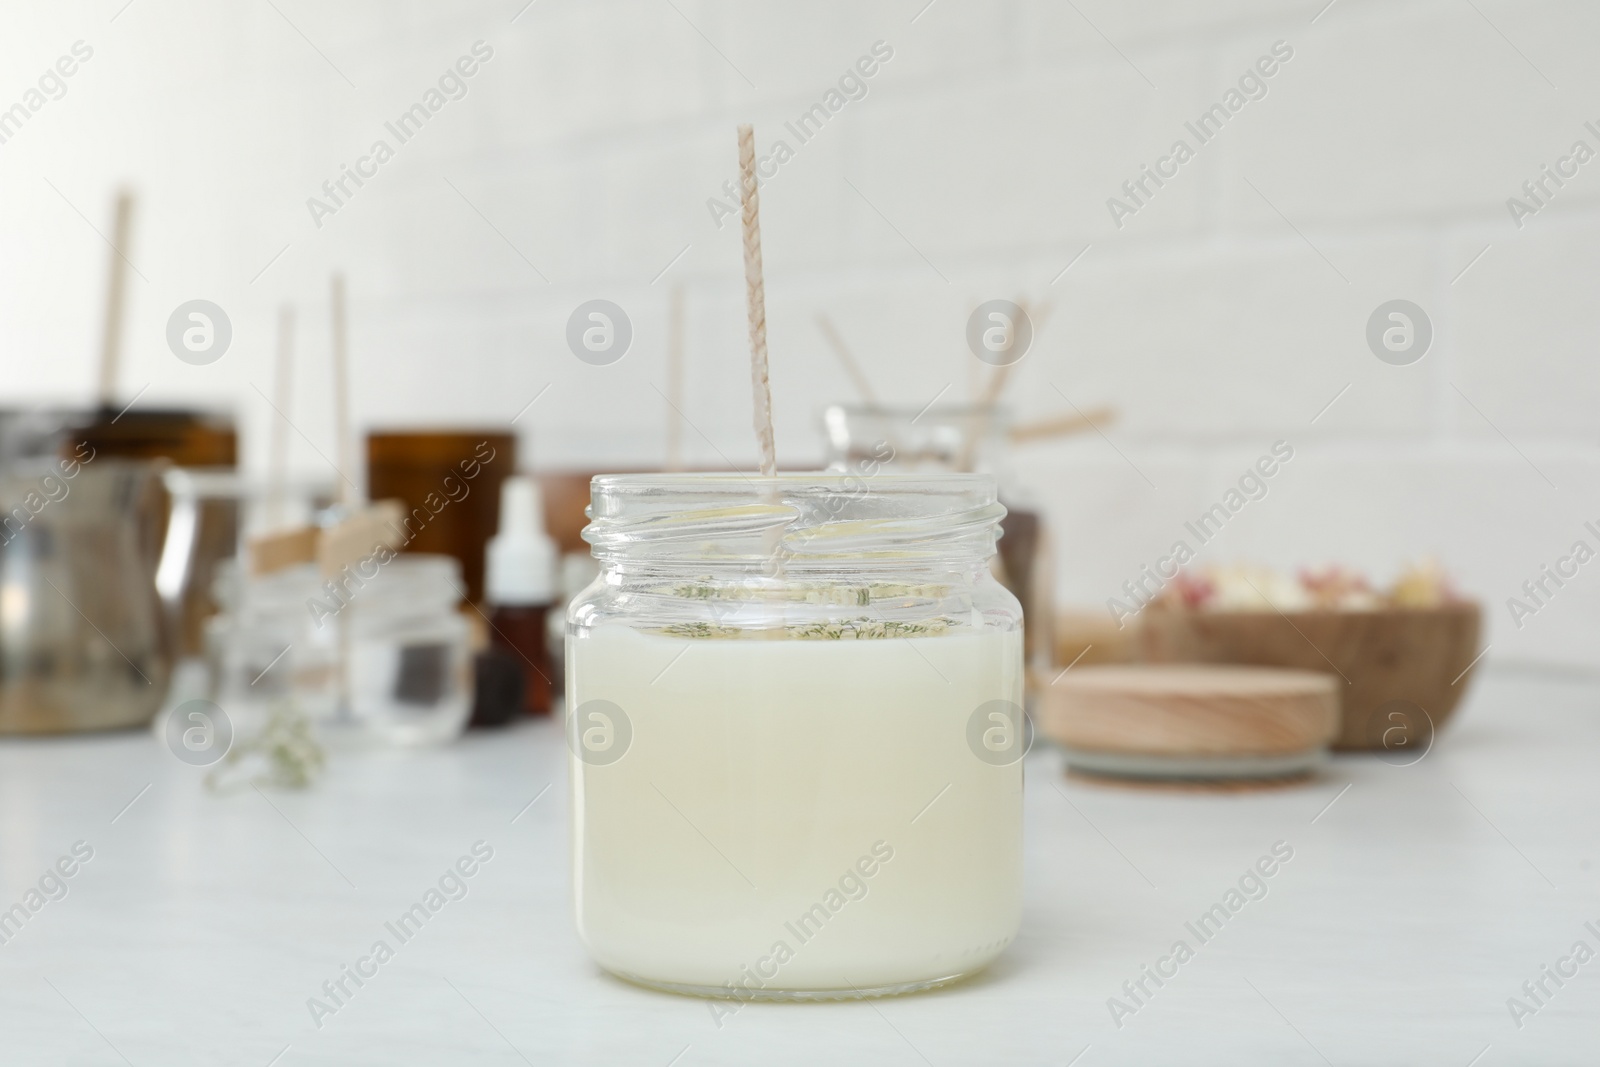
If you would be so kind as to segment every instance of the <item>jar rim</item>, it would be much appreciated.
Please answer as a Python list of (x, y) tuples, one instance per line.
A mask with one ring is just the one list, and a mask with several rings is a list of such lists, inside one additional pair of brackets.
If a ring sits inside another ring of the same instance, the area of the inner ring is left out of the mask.
[(782, 559), (785, 566), (821, 571), (862, 564), (898, 568), (936, 562), (978, 563), (991, 557), (1005, 508), (998, 501), (997, 481), (989, 474), (810, 471), (763, 477), (732, 472), (612, 474), (593, 477), (590, 522), (582, 534), (599, 560), (665, 565), (750, 567)]
[(873, 417), (896, 417), (911, 416), (919, 421), (923, 418), (964, 418), (983, 417), (1001, 424), (1008, 423), (1014, 415), (1010, 405), (977, 401), (959, 401), (923, 406), (914, 404), (851, 402), (831, 404), (824, 411), (837, 411), (853, 415)]

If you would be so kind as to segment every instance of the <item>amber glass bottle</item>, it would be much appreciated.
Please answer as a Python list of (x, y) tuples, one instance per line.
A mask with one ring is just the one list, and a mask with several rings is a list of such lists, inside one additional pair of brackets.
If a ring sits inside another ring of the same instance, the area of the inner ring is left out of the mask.
[(494, 644), (507, 650), (515, 659), (523, 674), (523, 707), (528, 714), (541, 716), (551, 714), (554, 696), (554, 667), (547, 644), (547, 618), (551, 605), (547, 603), (540, 605), (504, 605), (494, 607), (490, 615), (491, 639)]
[(514, 654), (523, 672), (524, 707), (530, 715), (549, 715), (553, 707), (555, 668), (549, 652), (547, 618), (555, 599), (556, 547), (544, 528), (542, 503), (536, 481), (521, 476), (508, 478), (501, 487), (500, 532), (488, 543), (486, 581), (492, 642)]

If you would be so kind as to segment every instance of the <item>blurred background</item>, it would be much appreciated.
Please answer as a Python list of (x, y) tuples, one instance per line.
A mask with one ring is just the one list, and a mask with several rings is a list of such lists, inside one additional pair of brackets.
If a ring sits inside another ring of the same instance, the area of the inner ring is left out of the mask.
[[(1058, 600), (1097, 612), (1278, 441), (1294, 456), (1202, 552), (1202, 563), (1349, 564), (1381, 580), (1430, 555), (1485, 607), (1489, 661), (1600, 667), (1600, 582), (1579, 576), (1518, 627), (1505, 603), (1599, 521), (1595, 285), (1600, 279), (1600, 164), (1562, 163), (1578, 140), (1600, 149), (1592, 4), (1226, 0), (759, 3), (695, 0), (348, 3), (109, 1), (7, 6), (0, 63), (0, 305), (8, 406), (89, 404), (95, 399), (116, 190), (134, 192), (119, 399), (150, 409), (190, 404), (234, 413), (243, 468), (264, 472), (272, 426), (277, 315), (286, 301), (297, 310), (288, 463), (304, 482), (337, 483), (327, 279), (343, 271), (349, 294), (352, 429), (513, 425), (521, 467), (548, 472), (659, 467), (674, 432), (690, 467), (754, 467), (739, 233), (724, 184), (737, 178), (734, 125), (754, 122), (759, 154), (792, 148), (761, 190), (777, 451), (788, 468), (824, 462), (823, 408), (858, 394), (816, 320), (828, 315), (881, 399), (913, 406), (971, 400), (986, 383), (964, 340), (972, 309), (997, 297), (1050, 309), (1003, 397), (1023, 421), (1109, 406), (1118, 416), (1095, 431), (1015, 447), (1009, 477), (1050, 522)], [(575, 307), (594, 298), (617, 303), (634, 329), (626, 357), (602, 367), (573, 358), (565, 333)], [(223, 359), (192, 366), (169, 350), (166, 323), (178, 305), (200, 298), (225, 309), (234, 335)], [(1377, 359), (1366, 335), (1375, 308), (1400, 298), (1423, 308), (1434, 334), (1424, 358), (1401, 367)], [(1187, 129), (1271, 54), (1276, 70), (1203, 144)], [(665, 403), (672, 294), (683, 293), (683, 426)], [(1125, 191), (1182, 139), (1199, 147), (1163, 185)], [(392, 126), (432, 93), (439, 106), (397, 136)]]

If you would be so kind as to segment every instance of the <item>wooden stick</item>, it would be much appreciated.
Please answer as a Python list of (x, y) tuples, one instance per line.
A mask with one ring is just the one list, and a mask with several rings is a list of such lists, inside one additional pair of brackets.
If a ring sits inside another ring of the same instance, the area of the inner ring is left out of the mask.
[[(335, 272), (330, 279), (330, 316), (336, 446), (336, 454), (340, 477), (339, 498), (347, 518), (359, 502), (350, 477), (352, 447), (349, 432), (350, 413), (349, 406), (347, 332), (344, 280), (342, 274)], [(336, 619), (337, 629), (339, 710), (340, 718), (347, 721), (353, 718), (352, 647), (351, 612), (340, 612)]]
[(879, 407), (879, 401), (870, 383), (858, 362), (837, 331), (827, 315), (819, 313), (816, 317), (817, 325), (828, 341), (835, 354), (851, 379), (864, 403), (873, 407)]
[(350, 438), (350, 412), (348, 386), (348, 361), (344, 276), (335, 272), (330, 282), (330, 305), (332, 340), (333, 393), (336, 434), (336, 452), (341, 479), (339, 489), (341, 503), (351, 507), (357, 503), (351, 477), (352, 444)]
[[(990, 379), (979, 401), (980, 406), (991, 407), (997, 403), (1008, 383), (1013, 369), (1022, 361), (1018, 360), (997, 367)], [(1032, 312), (1027, 298), (1018, 298), (1017, 305), (1030, 320), (1032, 327), (1032, 339), (1030, 346), (1037, 342), (1039, 334), (1048, 318), (1052, 305), (1048, 302), (1042, 306), (1037, 313)]]
[(133, 197), (128, 190), (120, 190), (116, 197), (102, 342), (99, 382), (99, 401), (104, 408), (115, 407), (118, 390), (127, 261), (124, 254), (130, 238)]
[[(998, 366), (990, 377), (986, 387), (978, 402), (978, 410), (974, 417), (975, 425), (963, 447), (958, 464), (960, 470), (967, 471), (974, 469), (978, 444), (980, 440), (988, 435), (999, 401), (1017, 364), (1021, 362), (1020, 358), (1015, 361)], [(1031, 323), (1032, 331), (1030, 346), (1036, 342), (1043, 323), (1047, 321), (1051, 305), (1047, 302), (1036, 316), (1031, 312), (1029, 303), (1025, 297), (1020, 297), (1015, 303)]]
[(1116, 411), (1109, 407), (1099, 407), (1082, 414), (1066, 414), (1017, 425), (1008, 432), (1009, 439), (1017, 444), (1066, 436), (1108, 424), (1116, 419)]
[(760, 452), (762, 477), (776, 476), (776, 464), (766, 332), (763, 273), (759, 221), (759, 200), (755, 169), (754, 127), (745, 124), (738, 127), (744, 262), (747, 297), (747, 312), (752, 365), (752, 383), (754, 406), (754, 427)]
[(684, 378), (685, 293), (681, 282), (672, 287), (669, 316), (667, 383), (668, 410), (665, 414), (667, 425), (665, 470), (674, 472), (683, 470), (682, 437)]
[[(981, 391), (980, 383), (981, 379), (982, 361), (975, 358), (963, 359), (967, 367), (966, 397), (969, 404), (976, 405)], [(968, 314), (968, 320), (976, 310), (977, 304), (969, 301)], [(964, 357), (972, 353), (964, 352)]]
[(272, 424), (268, 470), (267, 520), (269, 529), (278, 529), (285, 519), (287, 491), (287, 462), (289, 420), (292, 401), (292, 378), (294, 313), (291, 305), (285, 303), (279, 310), (274, 386), (276, 417)]

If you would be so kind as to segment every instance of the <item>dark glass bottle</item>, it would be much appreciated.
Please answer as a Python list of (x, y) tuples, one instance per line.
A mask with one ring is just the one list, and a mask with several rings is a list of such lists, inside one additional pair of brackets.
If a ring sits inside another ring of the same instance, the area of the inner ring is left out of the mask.
[(474, 700), (469, 726), (473, 728), (503, 727), (525, 716), (524, 701), (524, 679), (520, 660), (515, 654), (496, 644), (492, 644), (474, 658)]
[(549, 649), (547, 618), (556, 600), (556, 546), (544, 527), (542, 500), (537, 483), (529, 477), (517, 476), (506, 479), (501, 488), (500, 530), (488, 543), (486, 577), (492, 644), (514, 655), (523, 674), (523, 706), (530, 715), (549, 716), (556, 693), (554, 664)]
[(523, 705), (528, 715), (545, 716), (551, 713), (555, 690), (554, 684), (555, 670), (547, 641), (547, 619), (551, 604), (527, 605), (493, 605), (490, 617), (491, 641), (495, 646), (507, 650), (515, 659), (523, 675)]

